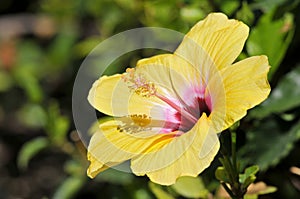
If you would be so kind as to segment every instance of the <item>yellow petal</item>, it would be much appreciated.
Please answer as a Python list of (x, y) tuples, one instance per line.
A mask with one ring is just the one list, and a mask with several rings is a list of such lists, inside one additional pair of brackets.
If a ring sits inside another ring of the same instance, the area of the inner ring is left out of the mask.
[[(243, 60), (223, 69), (221, 72), (222, 77), (226, 94), (226, 115), (225, 121), (226, 123), (224, 128), (226, 128), (234, 123), (239, 120), (246, 115), (247, 110), (257, 105), (266, 99), (270, 92), (270, 87), (267, 78), (267, 74), (269, 70), (269, 65), (268, 60), (266, 56), (255, 56)], [(216, 111), (221, 108), (216, 105), (215, 109)]]
[[(117, 114), (116, 116), (120, 116), (116, 113), (113, 112), (115, 112), (113, 107), (112, 106), (112, 97), (116, 94), (115, 89), (117, 85), (121, 86), (123, 85), (119, 83), (121, 79), (121, 74), (116, 74), (118, 75), (108, 76), (104, 76), (99, 79), (95, 81), (92, 87), (89, 92), (88, 99), (88, 100), (92, 106), (101, 112), (108, 115), (112, 115)], [(120, 106), (116, 108), (122, 116), (126, 115), (126, 108), (124, 111), (124, 108), (126, 104), (126, 100), (122, 100), (122, 98), (119, 98), (119, 102)], [(129, 95), (127, 88), (124, 85), (124, 89), (122, 91), (124, 96)]]
[(131, 91), (123, 80), (121, 74), (117, 74), (112, 76), (102, 76), (99, 80), (95, 81), (90, 91), (88, 96), (88, 100), (92, 106), (102, 113), (113, 116), (119, 117), (126, 116), (134, 114), (145, 114), (154, 118), (159, 119), (164, 119), (161, 111), (165, 105), (162, 101), (154, 97), (145, 98), (138, 95)]
[[(133, 132), (134, 129), (127, 129), (123, 129), (119, 127), (123, 122), (116, 120), (111, 120), (113, 121), (108, 121), (100, 125), (98, 132), (94, 133), (90, 141), (88, 148), (88, 158), (91, 162), (88, 172), (89, 176), (93, 177), (100, 172), (106, 169), (107, 167), (112, 166), (130, 159), (135, 156), (140, 154), (147, 153), (147, 149), (156, 143), (166, 143), (169, 141), (171, 141), (175, 134), (170, 133), (168, 134), (157, 134), (156, 130), (155, 132), (147, 131)], [(134, 128), (132, 125), (130, 128)]]
[(90, 153), (88, 151), (87, 157), (90, 162), (90, 164), (87, 170), (87, 175), (91, 178), (93, 178), (100, 173), (106, 170), (107, 169), (117, 165), (121, 163), (119, 162), (110, 162), (105, 164), (105, 165), (102, 163)]
[[(137, 68), (141, 73), (145, 74), (146, 78), (153, 82), (170, 90), (176, 89), (179, 85), (181, 88), (182, 84), (187, 87), (193, 83), (197, 83), (205, 78), (196, 67), (192, 66), (189, 62), (176, 55), (172, 54), (163, 54), (148, 58), (142, 59), (137, 62)], [(179, 81), (178, 85), (176, 83)]]
[[(218, 69), (225, 67), (233, 63), (238, 56), (242, 50), (245, 42), (248, 36), (249, 29), (248, 26), (241, 22), (233, 19), (229, 20), (225, 14), (219, 13), (213, 13), (208, 15), (205, 19), (197, 23), (187, 34), (175, 53), (183, 57), (188, 60), (192, 63), (200, 66), (203, 65), (207, 65), (206, 62), (213, 62)], [(206, 57), (205, 52), (210, 58), (210, 60), (204, 59), (201, 57)]]
[(180, 57), (173, 54), (161, 54), (163, 55), (152, 56), (154, 57), (143, 59), (138, 61), (137, 66), (137, 70), (144, 74), (146, 78), (150, 81), (155, 83), (160, 89), (159, 91), (165, 96), (176, 98), (183, 98), (185, 93), (190, 88), (194, 85), (200, 87), (203, 79), (206, 79), (202, 75), (198, 69), (193, 66), (188, 62)]
[(176, 138), (162, 148), (152, 153), (146, 153), (140, 156), (134, 157), (131, 162), (131, 170), (137, 175), (147, 175), (153, 182), (164, 185), (169, 185), (174, 184), (177, 178), (181, 176), (196, 176), (209, 166), (217, 153), (219, 148), (219, 143), (217, 134), (210, 126), (209, 122), (205, 114), (203, 115), (195, 126), (188, 132)]
[(195, 98), (196, 98), (205, 93), (205, 89), (208, 82), (211, 76), (216, 73), (214, 65), (201, 65), (200, 67), (196, 67), (192, 65), (186, 60), (179, 56), (171, 54), (164, 54), (140, 60), (137, 64), (137, 71), (141, 71), (145, 76), (149, 80), (160, 86), (158, 92), (162, 93), (162, 95), (173, 101), (182, 108), (186, 108), (188, 109), (194, 106), (195, 110), (187, 110), (190, 112), (195, 112), (196, 108), (195, 105)]
[(90, 162), (90, 164), (87, 171), (87, 175), (91, 178), (93, 178), (99, 173), (107, 169), (108, 167), (105, 165), (104, 165), (100, 162), (92, 155), (88, 152), (87, 157), (87, 158)]

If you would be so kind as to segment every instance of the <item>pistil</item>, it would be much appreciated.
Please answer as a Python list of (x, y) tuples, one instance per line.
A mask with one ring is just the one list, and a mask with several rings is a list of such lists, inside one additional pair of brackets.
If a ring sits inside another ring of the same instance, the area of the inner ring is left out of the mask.
[(169, 105), (177, 111), (184, 117), (189, 121), (193, 123), (194, 124), (199, 120), (196, 118), (190, 113), (183, 108), (179, 106), (171, 100), (164, 96), (156, 92), (155, 95), (157, 97)]
[(128, 88), (137, 94), (143, 97), (149, 97), (154, 96), (166, 103), (177, 111), (183, 117), (182, 120), (185, 121), (185, 120), (191, 122), (191, 124), (194, 124), (199, 120), (189, 112), (177, 104), (172, 100), (171, 100), (157, 92), (157, 89), (154, 83), (149, 81), (140, 73), (136, 73), (135, 69), (133, 68), (128, 68), (122, 78), (124, 82), (128, 85)]

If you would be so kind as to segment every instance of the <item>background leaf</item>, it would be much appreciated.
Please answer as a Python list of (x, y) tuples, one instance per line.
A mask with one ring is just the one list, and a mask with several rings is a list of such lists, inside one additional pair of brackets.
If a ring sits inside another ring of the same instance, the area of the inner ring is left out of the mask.
[(272, 67), (271, 68), (269, 74), (270, 80), (274, 74), (279, 66), (286, 52), (289, 45), (292, 40), (294, 33), (293, 15), (287, 12), (282, 18), (275, 20), (273, 19), (274, 11), (272, 11), (261, 17), (257, 25), (253, 28), (252, 28), (248, 39), (246, 45), (246, 49), (250, 56), (266, 54), (268, 56), (269, 62)]
[(205, 187), (201, 178), (197, 177), (194, 177), (185, 176), (178, 178), (175, 184), (170, 187), (176, 191), (176, 192), (182, 196), (189, 198), (203, 198), (207, 197), (208, 193), (209, 193), (207, 189)]
[(255, 174), (259, 171), (259, 167), (256, 165), (252, 165), (254, 166), (251, 166), (245, 169), (245, 170), (244, 174), (240, 174), (239, 179), (241, 183), (244, 183), (247, 178), (251, 176), (255, 176)]
[(162, 189), (160, 185), (155, 184), (151, 182), (149, 182), (149, 187), (150, 189), (156, 197), (158, 199), (175, 199), (174, 197)]
[(247, 133), (248, 142), (247, 146), (243, 147), (240, 151), (242, 159), (247, 163), (256, 164), (259, 166), (260, 170), (264, 171), (270, 167), (270, 166), (274, 166), (279, 163), (281, 159), (288, 155), (288, 154), (292, 149), (295, 142), (300, 139), (300, 121), (297, 122), (293, 127), (288, 129), (284, 134), (277, 121), (271, 120), (266, 122), (265, 122), (263, 126)]
[(259, 8), (266, 12), (273, 10), (277, 7), (285, 3), (287, 3), (290, 1), (288, 0), (255, 0), (253, 4), (254, 9), (255, 8)]
[(53, 196), (53, 199), (69, 199), (73, 198), (73, 197), (84, 182), (83, 178), (81, 177), (75, 177), (71, 176), (63, 181), (63, 182), (58, 188), (55, 192)]
[(98, 175), (96, 178), (97, 181), (108, 182), (113, 184), (126, 185), (130, 184), (134, 178), (133, 174), (120, 171), (117, 170), (112, 168), (113, 169), (108, 169)]
[(61, 115), (60, 112), (59, 108), (57, 103), (54, 102), (53, 101), (49, 107), (48, 114), (47, 126), (46, 126), (48, 134), (54, 143), (62, 143), (66, 138), (67, 131), (69, 127), (70, 122), (67, 117)]
[(31, 104), (31, 103), (23, 106), (21, 110), (19, 111), (18, 118), (21, 122), (28, 126), (35, 128), (40, 128), (45, 127), (45, 126), (47, 122), (47, 114), (43, 108), (38, 104)]
[(251, 116), (257, 118), (263, 118), (273, 113), (279, 114), (287, 111), (293, 108), (300, 106), (300, 89), (296, 89), (296, 88), (300, 88), (300, 66), (299, 66), (283, 77), (275, 89), (273, 89), (268, 99), (255, 109), (251, 111)]
[(226, 183), (230, 183), (231, 182), (230, 178), (228, 174), (224, 168), (225, 167), (218, 167), (215, 172), (215, 175), (218, 180)]
[(44, 137), (38, 137), (24, 144), (21, 149), (18, 156), (18, 165), (22, 170), (26, 169), (30, 160), (39, 152), (49, 146), (49, 140)]

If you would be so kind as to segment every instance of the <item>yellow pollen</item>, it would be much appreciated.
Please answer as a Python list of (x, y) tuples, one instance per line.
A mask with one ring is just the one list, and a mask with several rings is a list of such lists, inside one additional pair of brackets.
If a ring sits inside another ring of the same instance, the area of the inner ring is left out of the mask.
[(150, 124), (151, 122), (151, 118), (146, 115), (146, 114), (141, 115), (133, 114), (135, 115), (130, 115), (131, 120), (133, 121), (135, 125), (137, 125), (141, 127), (144, 127)]
[(152, 120), (150, 116), (148, 116), (145, 114), (134, 114), (126, 116), (117, 119), (120, 123), (115, 126), (115, 128), (118, 132), (123, 133), (133, 134), (136, 133), (143, 131), (150, 131), (152, 128), (151, 124)]
[(137, 94), (143, 97), (149, 97), (155, 95), (157, 90), (154, 83), (147, 81), (145, 77), (141, 74), (136, 72), (134, 68), (128, 68), (127, 67), (126, 72), (122, 77), (123, 81), (127, 84), (129, 89), (133, 91)]

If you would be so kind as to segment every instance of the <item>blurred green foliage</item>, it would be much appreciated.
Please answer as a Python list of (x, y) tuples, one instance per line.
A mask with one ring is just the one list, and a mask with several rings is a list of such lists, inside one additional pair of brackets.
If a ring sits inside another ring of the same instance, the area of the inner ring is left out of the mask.
[[(1, 100), (0, 111), (0, 198), (150, 198), (206, 198), (210, 197), (223, 198), (218, 193), (219, 185), (213, 174), (220, 162), (216, 161), (198, 178), (183, 178), (170, 188), (157, 185), (144, 178), (110, 169), (101, 174), (93, 182), (86, 177), (87, 160), (85, 156), (86, 151), (77, 134), (72, 119), (71, 100), (73, 83), (78, 69), (84, 57), (101, 41), (119, 32), (133, 28), (145, 26), (156, 26), (173, 29), (185, 33), (198, 21), (202, 19), (210, 12), (219, 11), (226, 13), (229, 17), (241, 20), (250, 26), (251, 31), (244, 50), (240, 58), (263, 54), (267, 55), (272, 66), (269, 76), (272, 92), (267, 100), (261, 105), (249, 111), (248, 116), (242, 120), (238, 131), (238, 156), (243, 166), (257, 164), (260, 168), (257, 179), (277, 187), (277, 193), (268, 195), (273, 198), (295, 198), (300, 195), (299, 187), (300, 177), (294, 176), (288, 171), (291, 166), (300, 166), (299, 158), (300, 150), (300, 60), (299, 56), (300, 30), (300, 0), (175, 0), (171, 1), (153, 0), (94, 0), (90, 1), (78, 0), (41, 0), (17, 2), (10, 0), (5, 0), (0, 2), (0, 96)], [(112, 64), (120, 68), (112, 67), (105, 73), (123, 72), (125, 66), (132, 65), (133, 61), (159, 51), (149, 49), (130, 53), (129, 57)], [(269, 189), (250, 196), (257, 199), (259, 193), (272, 193)], [(243, 180), (249, 177), (246, 172)]]

